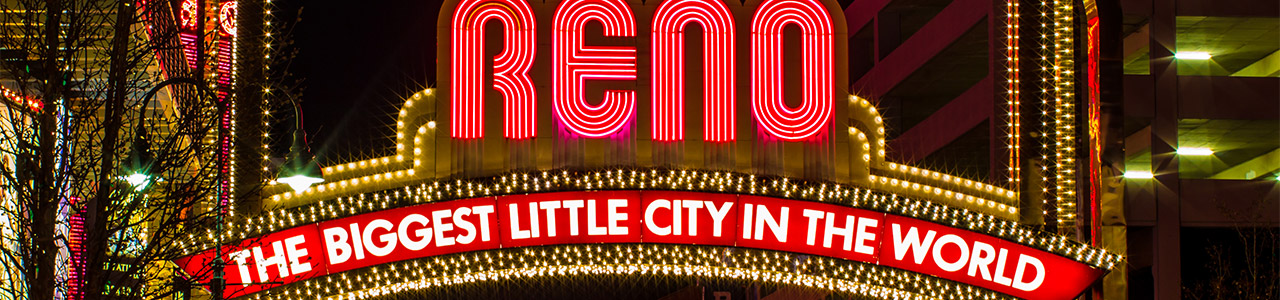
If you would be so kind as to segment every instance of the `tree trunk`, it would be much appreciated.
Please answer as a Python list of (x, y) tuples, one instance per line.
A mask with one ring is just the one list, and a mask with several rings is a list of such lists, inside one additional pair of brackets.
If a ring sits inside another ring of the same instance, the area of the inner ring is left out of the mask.
[(57, 193), (58, 175), (55, 166), (56, 158), (55, 145), (57, 141), (54, 134), (57, 129), (55, 115), (62, 92), (63, 84), (59, 65), (60, 51), (60, 26), (62, 17), (63, 3), (59, 0), (47, 0), (45, 12), (43, 62), (45, 72), (41, 103), (42, 107), (38, 116), (38, 143), (37, 147), (38, 171), (34, 179), (38, 197), (32, 201), (34, 205), (31, 231), (34, 244), (31, 252), (36, 266), (26, 271), (34, 274), (30, 277), (28, 289), (31, 299), (47, 300), (52, 299), (58, 284), (56, 276), (56, 259), (58, 251), (55, 228), (59, 197)]
[[(117, 146), (123, 127), (123, 110), (128, 92), (128, 75), (135, 65), (129, 62), (129, 54), (131, 31), (134, 19), (134, 7), (130, 1), (118, 1), (115, 20), (112, 31), (110, 63), (108, 71), (107, 96), (105, 105), (102, 150), (98, 159), (101, 163), (97, 176), (97, 188), (93, 198), (86, 206), (87, 220), (95, 220), (95, 224), (87, 224), (85, 268), (92, 271), (86, 273), (85, 295), (94, 295), (109, 296), (106, 284), (109, 280), (108, 275), (112, 272), (100, 272), (112, 259), (107, 244), (111, 243), (109, 226), (116, 224), (107, 208), (112, 205), (113, 194), (117, 188), (117, 180), (112, 179), (116, 169)], [(121, 197), (131, 197), (124, 195), (113, 195)], [(141, 113), (138, 118), (144, 118)], [(128, 224), (127, 218), (123, 223)]]

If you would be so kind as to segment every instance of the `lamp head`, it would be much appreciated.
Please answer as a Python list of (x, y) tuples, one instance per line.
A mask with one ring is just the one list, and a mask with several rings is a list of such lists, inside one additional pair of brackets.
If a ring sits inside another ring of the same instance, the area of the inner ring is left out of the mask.
[(278, 175), (277, 182), (288, 184), (294, 191), (302, 191), (317, 183), (324, 182), (323, 175), (319, 166), (314, 160), (305, 143), (305, 138), (304, 133), (300, 130), (295, 130), (295, 134), (293, 144), (291, 147), (289, 156), (282, 166)]
[(123, 167), (125, 175), (124, 178), (136, 191), (140, 191), (146, 188), (152, 179), (152, 168), (156, 161), (150, 150), (150, 145), (145, 127), (139, 126), (136, 132), (136, 137), (132, 143), (130, 152), (123, 163)]

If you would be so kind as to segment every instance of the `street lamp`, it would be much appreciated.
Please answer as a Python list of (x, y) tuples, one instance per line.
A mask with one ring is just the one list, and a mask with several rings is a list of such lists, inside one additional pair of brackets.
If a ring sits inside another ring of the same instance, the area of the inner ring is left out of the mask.
[[(130, 151), (123, 165), (125, 175), (124, 180), (134, 187), (135, 191), (141, 191), (148, 187), (153, 180), (152, 173), (156, 160), (150, 149), (150, 141), (147, 130), (143, 124), (143, 117), (139, 117), (134, 139), (131, 145)], [(190, 78), (180, 77), (164, 80), (146, 92), (142, 98), (142, 106), (144, 110), (148, 107), (151, 100), (165, 87), (175, 84), (189, 84), (197, 88), (202, 96), (210, 93), (200, 81)]]
[(300, 192), (307, 189), (312, 185), (324, 182), (323, 175), (317, 162), (314, 161), (314, 157), (310, 152), (306, 140), (302, 125), (301, 108), (291, 95), (287, 95), (293, 107), (295, 114), (295, 121), (294, 135), (289, 155), (281, 168), (276, 181), (282, 183), (288, 184), (294, 191)]
[(124, 179), (137, 191), (142, 191), (148, 186), (152, 178), (151, 173), (151, 169), (155, 162), (155, 158), (150, 151), (150, 145), (145, 127), (139, 126), (135, 131), (136, 135), (131, 145), (131, 149), (125, 161), (125, 175)]
[(314, 184), (320, 183), (324, 181), (319, 165), (314, 161), (313, 156), (307, 148), (305, 140), (305, 135), (301, 129), (296, 129), (294, 135), (294, 140), (290, 150), (289, 156), (282, 166), (278, 176), (277, 182), (288, 184), (295, 191), (301, 191), (305, 190)]

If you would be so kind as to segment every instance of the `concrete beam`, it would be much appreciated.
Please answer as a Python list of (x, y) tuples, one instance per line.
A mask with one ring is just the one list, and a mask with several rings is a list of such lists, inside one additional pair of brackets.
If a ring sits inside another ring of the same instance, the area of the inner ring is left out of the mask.
[[(1169, 87), (1176, 90), (1177, 100), (1185, 109), (1179, 110), (1178, 118), (1187, 119), (1274, 120), (1280, 118), (1280, 101), (1262, 101), (1266, 99), (1280, 99), (1280, 78), (1272, 77), (1179, 76), (1175, 76), (1176, 85)], [(1161, 103), (1167, 104), (1170, 99), (1159, 98), (1156, 94), (1155, 76), (1141, 75), (1125, 75), (1123, 80), (1124, 88), (1124, 109), (1126, 117), (1152, 118), (1157, 105)], [(1158, 103), (1155, 99), (1162, 99)]]
[(852, 3), (844, 10), (849, 36), (853, 36), (864, 27), (872, 22), (878, 14), (891, 0), (859, 0)]
[(1220, 0), (1177, 0), (1175, 5), (1170, 5), (1176, 8), (1176, 16), (1219, 16), (1242, 17), (1269, 17), (1274, 18), (1277, 11), (1280, 11), (1280, 1), (1268, 0), (1239, 0), (1228, 2), (1224, 2)]
[(1274, 213), (1280, 210), (1280, 189), (1276, 189), (1274, 181), (1269, 180), (1255, 181), (1233, 180), (1189, 179), (1182, 179), (1180, 192), (1183, 200), (1179, 204), (1182, 211), (1193, 212), (1181, 215), (1179, 226), (1210, 227), (1272, 227), (1280, 225), (1280, 214)]
[(883, 59), (854, 84), (853, 91), (878, 99), (954, 42), (988, 14), (989, 2), (981, 0), (958, 0), (951, 3), (889, 55)]
[(992, 104), (994, 97), (992, 87), (992, 76), (987, 77), (972, 86), (966, 91), (949, 102), (940, 109), (918, 124), (905, 132), (897, 138), (889, 141), (889, 149), (894, 149), (893, 160), (908, 164), (913, 163), (929, 155), (950, 143), (982, 122), (991, 118), (993, 113)]
[[(1208, 99), (1182, 93), (1176, 63), (1171, 59), (1176, 48), (1176, 16), (1180, 15), (1174, 5), (1153, 5), (1150, 19), (1151, 37), (1149, 46), (1150, 60), (1150, 73), (1153, 78), (1153, 99), (1160, 100), (1153, 103), (1153, 118), (1151, 122), (1151, 171), (1154, 175), (1152, 182), (1155, 204), (1155, 223), (1151, 248), (1153, 284), (1152, 299), (1182, 299), (1181, 219), (1183, 215), (1179, 162), (1175, 155), (1177, 140), (1179, 113), (1196, 110), (1180, 104), (1188, 99)], [(1136, 293), (1142, 298), (1144, 293)]]
[[(1224, 119), (1247, 120), (1273, 120), (1280, 119), (1280, 101), (1273, 101), (1280, 98), (1280, 78), (1270, 77), (1225, 77), (1203, 76), (1177, 76), (1176, 89), (1180, 108), (1178, 118), (1185, 119)], [(1163, 102), (1168, 100), (1157, 94), (1155, 99), (1159, 99)]]

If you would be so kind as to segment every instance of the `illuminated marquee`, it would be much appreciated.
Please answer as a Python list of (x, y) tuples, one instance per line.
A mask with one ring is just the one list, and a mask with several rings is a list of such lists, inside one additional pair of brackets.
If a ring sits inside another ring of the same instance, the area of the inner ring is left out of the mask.
[[(652, 18), (650, 78), (639, 78), (637, 20), (633, 5), (621, 0), (563, 1), (554, 7), (550, 35), (549, 87), (554, 119), (567, 131), (585, 138), (602, 138), (616, 134), (637, 120), (637, 105), (642, 104), (638, 81), (650, 80), (652, 141), (684, 141), (686, 50), (684, 30), (697, 25), (704, 31), (701, 50), (704, 57), (702, 87), (703, 140), (710, 142), (731, 142), (737, 140), (735, 109), (738, 98), (737, 85), (750, 85), (751, 113), (758, 127), (774, 138), (786, 141), (802, 141), (814, 138), (831, 124), (835, 101), (843, 97), (836, 94), (835, 45), (836, 27), (826, 5), (814, 0), (795, 1), (767, 0), (756, 4), (749, 14), (734, 15), (724, 2), (685, 0), (658, 1)], [(453, 10), (450, 64), (450, 132), (453, 139), (484, 139), (485, 76), (493, 76), (493, 87), (503, 99), (504, 137), (510, 139), (536, 138), (538, 86), (529, 71), (539, 58), (536, 18), (528, 2), (507, 0), (469, 0), (460, 2)], [(803, 85), (799, 107), (790, 107), (783, 99), (783, 75), (782, 56), (784, 47), (798, 47), (802, 62)], [(485, 22), (499, 22), (504, 30), (502, 53), (493, 58), (493, 75), (486, 75), (484, 29)], [(599, 25), (603, 32), (602, 38), (628, 40), (630, 45), (592, 45), (585, 30), (590, 22)], [(587, 95), (588, 85), (598, 82), (630, 82), (631, 89), (605, 89), (603, 95)], [(740, 76), (736, 54), (742, 47), (750, 51), (750, 76)], [(800, 45), (783, 45), (783, 28), (794, 25), (803, 38)], [(750, 24), (751, 42), (735, 39), (736, 23)], [(750, 82), (737, 82), (742, 77)], [(599, 96), (599, 101), (587, 100)]]
[[(546, 193), (475, 198), (417, 205), (342, 218), (272, 233), (227, 249), (230, 264), (225, 268), (232, 295), (250, 294), (268, 285), (239, 285), (243, 283), (292, 282), (403, 260), (463, 252), (516, 247), (574, 244), (627, 243), (689, 244), (767, 249), (825, 256), (880, 265), (929, 274), (1023, 298), (1044, 299), (1071, 299), (1102, 273), (1082, 262), (991, 236), (915, 219), (838, 205), (750, 195), (668, 191), (621, 191), (550, 192)], [(212, 249), (176, 262), (194, 274), (213, 260)]]
[(734, 110), (737, 96), (733, 86), (735, 82), (735, 22), (727, 6), (717, 1), (663, 1), (654, 14), (652, 38), (653, 76), (652, 88), (653, 124), (653, 141), (680, 141), (684, 139), (684, 76), (686, 72), (683, 29), (693, 23), (703, 28), (703, 83), (704, 140), (714, 142), (728, 142), (736, 139)]
[(484, 127), (482, 115), (485, 110), (483, 99), (483, 55), (485, 31), (483, 25), (490, 20), (497, 20), (503, 25), (504, 51), (494, 59), (493, 88), (501, 92), (504, 99), (505, 126), (504, 137), (515, 139), (531, 138), (535, 136), (534, 128), (536, 123), (534, 87), (528, 73), (536, 54), (535, 39), (536, 26), (531, 8), (522, 0), (467, 0), (459, 2), (457, 10), (464, 13), (455, 14), (451, 24), (454, 31), (452, 42), (454, 57), (451, 76), (455, 78), (452, 97), (452, 137), (463, 139), (482, 138)]
[[(1005, 294), (1023, 298), (1066, 299), (1078, 294), (1119, 259), (1116, 255), (1018, 225), (1020, 199), (1013, 190), (885, 160), (884, 122), (871, 100), (847, 94), (845, 21), (835, 1), (802, 0), (696, 1), (581, 0), (577, 1), (448, 0), (440, 13), (439, 85), (408, 96), (396, 122), (395, 154), (325, 167), (326, 183), (295, 192), (275, 185), (269, 211), (219, 235), (225, 240), (242, 239), (221, 252), (232, 289), (228, 295), (276, 300), (314, 297), (363, 298), (401, 291), (517, 277), (587, 274), (676, 274), (791, 284), (876, 297), (931, 297), (958, 293), (956, 298), (990, 299)], [(178, 264), (194, 275), (216, 256), (209, 241), (198, 241)], [(800, 66), (784, 66), (784, 55), (799, 56)], [(775, 264), (806, 261), (812, 269)], [(796, 33), (800, 42), (785, 43), (784, 35)]]
[[(833, 26), (828, 14), (819, 3), (811, 0), (797, 1), (767, 1), (758, 8), (752, 23), (752, 53), (766, 53), (766, 55), (753, 55), (752, 90), (756, 97), (752, 107), (753, 114), (762, 127), (774, 136), (786, 140), (803, 140), (818, 134), (831, 118), (834, 86), (834, 66)], [(784, 102), (782, 94), (782, 79), (783, 27), (790, 24), (798, 25), (802, 30), (803, 92), (800, 108), (789, 108)]]
[(636, 80), (636, 50), (634, 46), (585, 46), (584, 30), (588, 22), (595, 21), (602, 25), (605, 37), (634, 37), (636, 29), (633, 13), (623, 0), (584, 0), (562, 2), (556, 10), (553, 35), (553, 103), (555, 114), (566, 129), (586, 137), (603, 137), (617, 132), (628, 122), (634, 119), (636, 98), (635, 91), (606, 90), (600, 105), (590, 105), (584, 97), (586, 80)]

